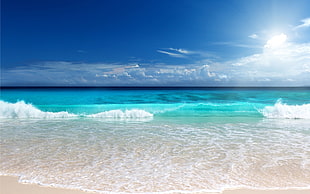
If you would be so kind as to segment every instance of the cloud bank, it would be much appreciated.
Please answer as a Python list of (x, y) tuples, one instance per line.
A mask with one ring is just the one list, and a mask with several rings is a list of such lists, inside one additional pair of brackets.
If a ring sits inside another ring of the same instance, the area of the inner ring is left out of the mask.
[[(271, 44), (267, 42), (260, 53), (255, 54), (232, 60), (223, 62), (219, 62), (214, 59), (207, 58), (191, 64), (170, 65), (162, 63), (80, 63), (61, 61), (51, 61), (17, 67), (17, 68), (2, 70), (2, 85), (47, 85), (72, 86), (76, 85), (85, 86), (310, 86), (310, 43), (297, 44), (289, 42), (286, 42), (276, 47), (266, 45)], [(180, 51), (185, 53), (185, 49)]]

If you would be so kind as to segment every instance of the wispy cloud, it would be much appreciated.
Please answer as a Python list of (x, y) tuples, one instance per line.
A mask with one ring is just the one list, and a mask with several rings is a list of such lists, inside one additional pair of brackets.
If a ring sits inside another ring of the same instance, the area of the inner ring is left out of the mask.
[(215, 53), (208, 51), (197, 51), (180, 48), (164, 48), (166, 49), (161, 49), (157, 50), (157, 52), (168, 55), (172, 57), (181, 58), (185, 58), (189, 59), (193, 61), (201, 61), (207, 58), (213, 58), (211, 59), (219, 58)]
[(188, 49), (176, 48), (167, 48), (165, 49), (161, 49), (156, 51), (160, 53), (166, 54), (172, 57), (183, 58), (185, 58), (191, 55), (199, 54), (199, 52), (187, 50)]
[(253, 45), (240, 43), (228, 41), (224, 42), (214, 42), (213, 45), (228, 46), (233, 47), (248, 48), (262, 48), (256, 45)]
[(195, 52), (183, 49), (169, 48), (169, 50), (179, 52), (177, 53), (186, 54), (191, 54)]
[(257, 39), (259, 36), (258, 35), (254, 33), (254, 34), (249, 35), (248, 37), (253, 39)]
[(78, 53), (88, 53), (84, 50), (77, 50)]
[(172, 57), (181, 58), (185, 58), (186, 56), (182, 54), (178, 53), (171, 52), (162, 50), (157, 50), (157, 52), (168, 55)]
[(294, 27), (294, 30), (307, 27), (310, 27), (310, 18), (306, 18), (301, 20), (302, 24), (298, 25)]

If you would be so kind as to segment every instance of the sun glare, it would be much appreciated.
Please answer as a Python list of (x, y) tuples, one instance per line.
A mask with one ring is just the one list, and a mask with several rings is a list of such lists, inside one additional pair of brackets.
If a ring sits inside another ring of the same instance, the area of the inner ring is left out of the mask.
[(287, 35), (283, 34), (285, 33), (280, 33), (282, 34), (274, 36), (272, 38), (268, 40), (264, 47), (267, 48), (277, 48), (284, 44), (285, 43), (287, 39)]

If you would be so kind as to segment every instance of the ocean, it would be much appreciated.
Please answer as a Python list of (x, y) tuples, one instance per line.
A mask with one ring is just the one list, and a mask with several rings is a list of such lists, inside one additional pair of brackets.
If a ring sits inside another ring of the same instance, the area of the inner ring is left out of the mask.
[(220, 192), (224, 190), (241, 188), (254, 189), (310, 189), (310, 88), (2, 88), (0, 100), (0, 126), (1, 136), (0, 175), (20, 176), (19, 181), (25, 183), (33, 183), (54, 187), (76, 189), (101, 193), (173, 193)]

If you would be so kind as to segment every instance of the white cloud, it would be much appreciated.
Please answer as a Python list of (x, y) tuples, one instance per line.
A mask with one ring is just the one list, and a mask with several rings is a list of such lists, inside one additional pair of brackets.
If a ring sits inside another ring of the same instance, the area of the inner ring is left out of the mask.
[(233, 64), (230, 65), (235, 66), (243, 66), (253, 62), (258, 61), (261, 56), (260, 54), (255, 54), (253, 55), (241, 58), (231, 63)]
[(184, 54), (170, 52), (161, 50), (157, 50), (157, 52), (169, 55), (169, 56), (179, 58), (184, 58), (187, 56), (183, 55)]
[(294, 27), (295, 30), (301, 28), (310, 27), (310, 18), (306, 18), (300, 21), (303, 23), (299, 25)]
[(208, 77), (215, 77), (216, 75), (216, 73), (210, 71), (210, 66), (208, 65), (203, 65), (201, 68), (203, 71), (207, 73)]
[(283, 85), (288, 79), (293, 80), (300, 80), (304, 84), (310, 85), (310, 77), (306, 78), (305, 73), (309, 73), (310, 57), (310, 43), (298, 44), (288, 43), (284, 46), (280, 47), (276, 49), (264, 48), (262, 52), (245, 57), (234, 60), (226, 63), (227, 70), (229, 65), (231, 66), (231, 72), (227, 71), (228, 74), (232, 76), (232, 78), (236, 80), (240, 80), (258, 82), (268, 82), (268, 81), (272, 84), (282, 82)]
[(179, 48), (163, 48), (165, 49), (161, 49), (157, 50), (157, 52), (168, 55), (172, 57), (179, 58), (185, 58), (194, 61), (200, 61), (207, 58), (210, 59), (217, 59), (219, 58), (215, 53), (207, 51), (196, 51)]
[(205, 54), (204, 52), (192, 51), (180, 48), (169, 48), (165, 49), (161, 49), (156, 51), (160, 53), (166, 54), (172, 57), (185, 58), (191, 55), (193, 56), (194, 55), (201, 55)]
[(252, 34), (248, 36), (249, 38), (256, 39), (258, 38), (258, 35), (256, 34)]
[[(284, 37), (281, 34), (280, 42), (285, 43), (278, 47), (265, 46), (260, 52), (233, 60), (220, 62), (219, 58), (196, 54), (201, 58), (191, 64), (185, 64), (175, 65), (160, 63), (109, 63), (80, 63), (61, 61), (49, 61), (2, 70), (1, 82), (5, 85), (13, 85), (19, 83), (30, 85), (90, 85), (94, 86), (98, 85), (102, 86), (125, 85), (199, 85), (207, 86), (212, 85), (272, 85), (284, 85), (288, 84), (295, 85), (310, 85), (310, 43), (299, 44), (283, 41)], [(158, 50), (158, 52), (174, 57), (195, 56), (192, 51), (170, 48), (165, 50)], [(267, 41), (266, 45), (274, 44), (271, 42)]]
[(169, 48), (169, 50), (178, 52), (182, 54), (190, 54), (194, 52), (186, 50), (185, 49), (181, 49)]
[(272, 37), (272, 38), (267, 41), (267, 42), (264, 46), (264, 48), (269, 48), (273, 49), (277, 48), (281, 46), (285, 43), (287, 39), (287, 35), (286, 35), (283, 33), (279, 34), (281, 35), (276, 35)]
[(215, 45), (226, 46), (234, 47), (247, 48), (261, 48), (255, 45), (245, 44), (235, 42), (231, 42), (227, 41), (229, 42), (216, 42), (212, 43)]

